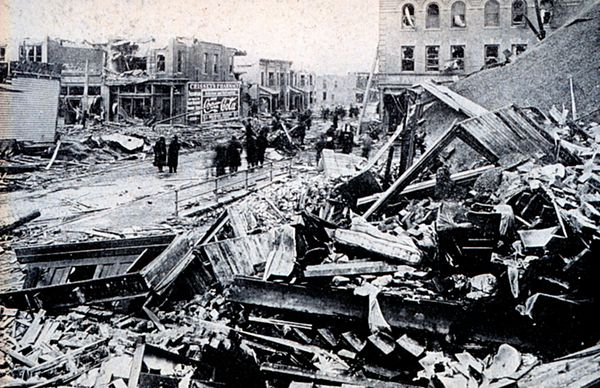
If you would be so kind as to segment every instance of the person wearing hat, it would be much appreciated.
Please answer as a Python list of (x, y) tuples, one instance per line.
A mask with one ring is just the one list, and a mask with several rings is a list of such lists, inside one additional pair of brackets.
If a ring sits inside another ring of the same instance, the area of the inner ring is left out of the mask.
[(180, 144), (179, 144), (177, 135), (174, 135), (172, 140), (169, 145), (168, 149), (168, 153), (167, 162), (169, 169), (169, 173), (177, 173), (178, 160), (178, 156), (180, 148)]

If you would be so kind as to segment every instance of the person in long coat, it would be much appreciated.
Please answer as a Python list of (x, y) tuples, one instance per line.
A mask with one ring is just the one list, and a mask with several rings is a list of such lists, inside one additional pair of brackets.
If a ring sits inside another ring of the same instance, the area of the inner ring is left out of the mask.
[(215, 146), (215, 150), (213, 164), (216, 169), (216, 177), (220, 176), (225, 175), (225, 168), (227, 164), (227, 144), (219, 142)]
[(232, 136), (227, 148), (227, 155), (230, 174), (236, 172), (241, 164), (241, 154), (242, 146), (235, 136)]
[(257, 164), (261, 167), (263, 166), (264, 162), (265, 155), (266, 149), (268, 145), (268, 138), (267, 140), (268, 129), (266, 128), (262, 128), (256, 141), (256, 148)]
[(174, 135), (172, 140), (169, 145), (168, 150), (168, 155), (167, 162), (169, 169), (169, 173), (177, 173), (178, 159), (179, 152), (180, 148), (180, 145), (178, 141), (177, 135)]
[(154, 165), (158, 167), (158, 171), (161, 172), (163, 171), (163, 168), (166, 164), (166, 158), (167, 154), (165, 138), (161, 136), (155, 144), (154, 149)]
[(253, 131), (251, 123), (248, 120), (245, 124), (246, 133), (245, 131), (246, 155), (249, 168), (255, 167), (257, 163), (256, 140), (254, 131)]

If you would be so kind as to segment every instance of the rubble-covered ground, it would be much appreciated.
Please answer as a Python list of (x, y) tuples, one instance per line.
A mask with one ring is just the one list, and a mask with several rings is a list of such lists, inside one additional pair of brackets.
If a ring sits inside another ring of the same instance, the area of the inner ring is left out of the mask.
[[(494, 164), (472, 163), (467, 168), (483, 165), (468, 181), (431, 166), (391, 204), (373, 217), (362, 217), (373, 202), (367, 197), (384, 193), (385, 157), (369, 168), (356, 146), (350, 156), (325, 149), (319, 167), (315, 162), (314, 142), (330, 124), (315, 120), (304, 147), (276, 144), (271, 156), (283, 165), (270, 180), (265, 167), (229, 178), (233, 183), (223, 188), (218, 202), (199, 194), (180, 211), (190, 216), (174, 216), (173, 189), (209, 180), (211, 141), (222, 132), (185, 135), (184, 129), (170, 128), (148, 132), (138, 128), (120, 127), (112, 133), (143, 139), (142, 149), (130, 154), (111, 146), (110, 130), (63, 129), (63, 141), (82, 147), (82, 162), (59, 163), (47, 171), (32, 171), (12, 193), (5, 193), (5, 202), (22, 214), (47, 204), (40, 217), (4, 234), (2, 274), (18, 285), (26, 274), (25, 294), (2, 294), (1, 381), (3, 386), (33, 386), (302, 387), (307, 386), (430, 387), (591, 386), (600, 382), (598, 330), (594, 315), (598, 308), (597, 255), (600, 190), (598, 155), (599, 125), (594, 123), (544, 123), (547, 130), (566, 142), (581, 163), (566, 165), (554, 155), (522, 155)], [(31, 274), (48, 268), (31, 258), (29, 264), (15, 260), (14, 248), (26, 245), (44, 246), (167, 234), (179, 235), (148, 262), (127, 265), (112, 276), (142, 277), (147, 287), (141, 297), (125, 292), (106, 302), (89, 283), (104, 278), (67, 280), (81, 264), (65, 265), (67, 282), (54, 283), (51, 276)], [(148, 158), (148, 148), (159, 135), (170, 136), (176, 130), (186, 147), (177, 176), (156, 173)], [(375, 149), (386, 145), (387, 136), (376, 142)], [(71, 169), (82, 169), (87, 176), (78, 177)], [(88, 158), (98, 165), (79, 166)]]

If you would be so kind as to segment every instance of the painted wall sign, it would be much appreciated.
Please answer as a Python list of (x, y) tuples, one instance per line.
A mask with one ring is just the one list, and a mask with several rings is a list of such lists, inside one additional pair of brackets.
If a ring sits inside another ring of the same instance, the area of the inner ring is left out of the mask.
[(189, 82), (187, 90), (187, 102), (188, 122), (198, 124), (202, 124), (236, 119), (239, 118), (240, 102), (240, 90), (241, 84), (238, 82)]

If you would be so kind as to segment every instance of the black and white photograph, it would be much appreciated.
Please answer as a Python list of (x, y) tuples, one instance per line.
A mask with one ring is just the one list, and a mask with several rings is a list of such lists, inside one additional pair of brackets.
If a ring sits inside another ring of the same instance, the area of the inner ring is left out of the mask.
[(0, 386), (14, 388), (69, 387), (92, 388), (351, 388), (525, 388), (600, 387), (600, 0), (0, 0)]

